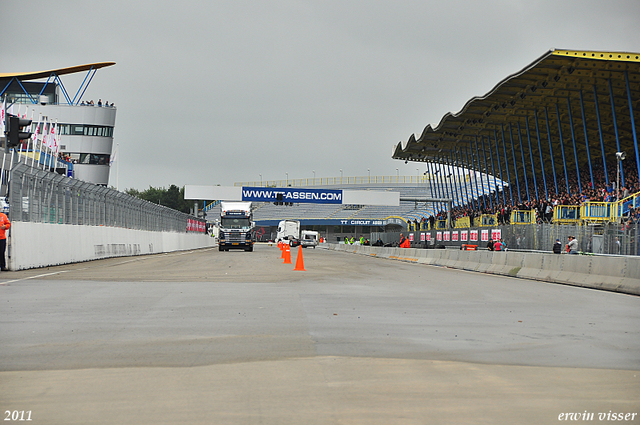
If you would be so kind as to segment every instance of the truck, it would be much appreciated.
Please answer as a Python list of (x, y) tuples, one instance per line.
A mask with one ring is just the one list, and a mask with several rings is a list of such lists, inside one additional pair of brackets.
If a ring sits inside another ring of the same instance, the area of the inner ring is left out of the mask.
[(300, 235), (300, 222), (295, 220), (281, 220), (278, 226), (276, 238), (276, 242), (287, 240), (292, 247), (299, 245)]
[(301, 233), (301, 237), (300, 242), (302, 247), (305, 248), (311, 247), (315, 248), (318, 244), (319, 236), (319, 232), (307, 230), (303, 230)]
[(218, 227), (218, 231), (219, 251), (227, 251), (231, 249), (243, 249), (246, 251), (253, 251), (255, 240), (254, 224), (251, 208), (251, 202), (220, 202), (220, 218), (217, 223)]

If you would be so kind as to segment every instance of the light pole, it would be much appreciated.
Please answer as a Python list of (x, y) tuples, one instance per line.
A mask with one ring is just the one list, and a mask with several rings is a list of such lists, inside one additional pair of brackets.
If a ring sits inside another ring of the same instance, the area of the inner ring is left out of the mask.
[(343, 171), (344, 170), (340, 169), (341, 178), (340, 180), (340, 184), (342, 184), (343, 172)]
[(400, 182), (399, 181), (399, 169), (397, 168), (396, 167), (397, 181), (396, 183)]
[(368, 173), (368, 183), (370, 183), (370, 170), (369, 168), (367, 169)]
[(314, 169), (313, 172), (314, 183), (315, 183), (316, 173)]
[(262, 188), (263, 183), (262, 174), (259, 174), (260, 178), (260, 185)]
[(286, 174), (286, 184), (287, 188), (289, 186), (288, 183), (288, 172), (284, 173)]

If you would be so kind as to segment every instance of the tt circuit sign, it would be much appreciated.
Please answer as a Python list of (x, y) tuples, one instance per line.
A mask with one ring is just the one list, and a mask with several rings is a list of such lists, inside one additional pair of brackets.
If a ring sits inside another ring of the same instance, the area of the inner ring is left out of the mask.
[(357, 190), (317, 189), (295, 188), (232, 187), (186, 185), (184, 198), (194, 200), (250, 201), (255, 202), (275, 202), (279, 201), (293, 203), (337, 204), (354, 205), (365, 205), (398, 206), (400, 201), (399, 192), (383, 191)]

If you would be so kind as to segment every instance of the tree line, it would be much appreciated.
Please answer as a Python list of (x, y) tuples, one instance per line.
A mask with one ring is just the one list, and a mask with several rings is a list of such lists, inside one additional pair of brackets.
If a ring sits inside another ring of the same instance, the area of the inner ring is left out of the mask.
[[(150, 187), (144, 191), (140, 191), (136, 189), (126, 189), (125, 193), (135, 197), (185, 213), (191, 213), (194, 205), (194, 200), (184, 200), (184, 186), (180, 188), (173, 184), (167, 189), (163, 187), (161, 188)], [(198, 208), (202, 208), (201, 202)]]

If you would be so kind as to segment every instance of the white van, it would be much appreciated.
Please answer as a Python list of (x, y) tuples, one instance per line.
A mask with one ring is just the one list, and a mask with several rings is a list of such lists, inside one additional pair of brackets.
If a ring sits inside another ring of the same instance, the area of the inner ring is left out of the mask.
[(318, 244), (319, 237), (319, 233), (316, 231), (312, 231), (304, 230), (302, 231), (301, 232), (301, 240), (300, 238), (301, 246), (305, 248), (310, 247), (311, 247), (315, 248)]

